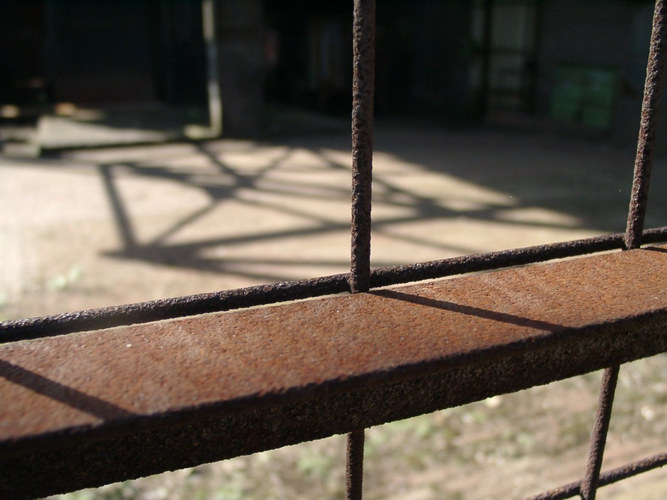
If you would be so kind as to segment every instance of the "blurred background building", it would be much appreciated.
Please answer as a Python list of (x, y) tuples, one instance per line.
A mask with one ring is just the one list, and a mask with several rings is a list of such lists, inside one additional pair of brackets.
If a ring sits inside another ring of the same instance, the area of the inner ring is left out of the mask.
[[(347, 117), (350, 107), (352, 2), (292, 0), (32, 0), (4, 0), (0, 6), (0, 119), (5, 146), (23, 140), (51, 147), (133, 140), (141, 142), (184, 137), (258, 136), (281, 128), (275, 124), (292, 111)], [(651, 0), (377, 0), (377, 75), (376, 108), (378, 116), (427, 118), (449, 123), (489, 120), (505, 123), (562, 124), (580, 132), (605, 135), (620, 143), (635, 141), (652, 11)]]

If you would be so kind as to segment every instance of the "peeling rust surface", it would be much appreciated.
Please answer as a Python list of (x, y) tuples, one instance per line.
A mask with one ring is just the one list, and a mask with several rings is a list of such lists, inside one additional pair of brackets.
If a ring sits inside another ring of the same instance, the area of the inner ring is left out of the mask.
[[(242, 310), (4, 344), (0, 348), (0, 496), (36, 496), (145, 475), (341, 433), (571, 376), (667, 350), (667, 247), (663, 246), (380, 290)], [(75, 477), (64, 472), (78, 470)]]

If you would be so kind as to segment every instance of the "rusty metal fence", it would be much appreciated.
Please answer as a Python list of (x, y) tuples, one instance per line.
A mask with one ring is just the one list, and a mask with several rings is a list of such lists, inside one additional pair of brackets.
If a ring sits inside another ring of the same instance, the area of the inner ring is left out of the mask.
[[(154, 419), (137, 420), (142, 436), (136, 437), (123, 427), (123, 419), (133, 415), (118, 414), (120, 423), (103, 428), (93, 439), (84, 431), (27, 439), (26, 448), (19, 438), (0, 441), (0, 493), (16, 498), (72, 489), (175, 466), (164, 457), (155, 458), (156, 465), (121, 470), (123, 453), (110, 450), (109, 443), (130, 454), (161, 437), (160, 430), (168, 428), (175, 447), (190, 440), (204, 426), (206, 432), (228, 432), (226, 447), (194, 459), (200, 462), (233, 456), (347, 431), (347, 498), (362, 498), (364, 429), (369, 425), (477, 399), (508, 390), (513, 390), (605, 367), (587, 466), (582, 479), (533, 497), (537, 499), (557, 499), (578, 496), (592, 500), (600, 487), (667, 464), (666, 452), (601, 473), (601, 467), (613, 400), (621, 362), (665, 351), (665, 308), (646, 315), (629, 318), (624, 330), (660, 332), (650, 338), (634, 336), (615, 350), (630, 349), (633, 355), (603, 355), (607, 340), (595, 335), (586, 337), (579, 367), (570, 368), (567, 361), (553, 361), (564, 353), (534, 345), (534, 350), (561, 369), (552, 374), (525, 375), (525, 369), (505, 370), (501, 357), (515, 349), (494, 349), (480, 366), (468, 366), (463, 372), (468, 378), (437, 380), (431, 377), (443, 365), (426, 363), (387, 375), (386, 380), (375, 372), (370, 376), (345, 380), (333, 389), (330, 383), (321, 391), (305, 388), (298, 398), (288, 391), (251, 404), (235, 402), (225, 409), (225, 425), (210, 427), (211, 418), (219, 418), (221, 410), (201, 408), (177, 416), (161, 415)], [(644, 223), (667, 41), (666, 6), (662, 0), (656, 1), (632, 193), (625, 234), (610, 234), (594, 238), (372, 270), (370, 264), (375, 28), (375, 0), (355, 0), (353, 32), (354, 52), (352, 131), (353, 171), (351, 273), (255, 287), (4, 323), (0, 327), (0, 340), (3, 344), (126, 325), (144, 325), (166, 319), (180, 318), (346, 292), (359, 296), (401, 298), (401, 292), (372, 291), (378, 287), (534, 263), (610, 250), (634, 250), (646, 244), (667, 242), (667, 226), (645, 230)], [(25, 483), (56, 455), (48, 455), (58, 448), (73, 461), (50, 473), (51, 484), (36, 486)], [(413, 397), (421, 403), (410, 410), (381, 411), (382, 398), (397, 400), (426, 380), (424, 393)], [(78, 478), (71, 468), (92, 456), (92, 462), (102, 462), (93, 478)], [(508, 380), (473, 391), (466, 384), (502, 370)], [(452, 394), (441, 401), (424, 400), (447, 384), (453, 384)], [(262, 413), (273, 412), (270, 431), (262, 430)], [(366, 416), (343, 423), (348, 412)], [(233, 434), (246, 431), (245, 442), (236, 442)], [(22, 375), (15, 366), (8, 372), (20, 382)], [(302, 412), (303, 422), (294, 423), (295, 408)], [(522, 352), (521, 364), (531, 361), (531, 354)], [(264, 431), (273, 433), (271, 439), (261, 443)], [(658, 293), (666, 276), (657, 275)], [(85, 444), (92, 440), (103, 443), (97, 448)], [(74, 475), (64, 479), (57, 477), (67, 472)], [(331, 399), (342, 391), (342, 401)], [(527, 326), (548, 327), (548, 323)], [(195, 462), (181, 461), (181, 467)], [(115, 468), (109, 475), (100, 473)], [(599, 333), (599, 324), (591, 332)]]

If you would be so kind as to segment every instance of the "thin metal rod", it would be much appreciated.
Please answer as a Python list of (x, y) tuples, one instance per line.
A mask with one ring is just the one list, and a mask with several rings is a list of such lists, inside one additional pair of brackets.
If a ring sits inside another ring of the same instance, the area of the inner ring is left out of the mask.
[(352, 115), (352, 166), (353, 170), (352, 189), (351, 267), (350, 278), (350, 288), (353, 293), (368, 291), (370, 286), (371, 218), (371, 188), (372, 180), (374, 85), (375, 61), (375, 0), (355, 0), (354, 5), (353, 40), (353, 92)]
[[(286, 282), (130, 304), (6, 322), (0, 322), (0, 343), (60, 335), (86, 330), (106, 328), (236, 309), (345, 292), (349, 291), (349, 274), (340, 274), (304, 280)], [(624, 234), (616, 233), (602, 236), (553, 244), (471, 255), (403, 266), (394, 266), (376, 269), (371, 272), (371, 286), (376, 287), (501, 268), (528, 264), (604, 251), (621, 249), (624, 245)], [(667, 226), (643, 231), (642, 244), (667, 242)]]
[[(584, 239), (481, 254), (476, 254), (403, 266), (392, 266), (373, 270), (371, 274), (371, 287), (377, 287), (467, 273), (496, 269), (518, 265), (524, 265), (543, 261), (623, 248), (624, 243), (623, 234), (617, 233)], [(644, 231), (642, 238), (642, 243), (657, 243), (667, 238), (667, 227)]]
[(666, 7), (663, 0), (657, 0), (655, 6), (652, 31), (642, 107), (633, 183), (626, 228), (625, 245), (627, 249), (636, 248), (640, 245), (647, 205), (653, 153), (655, 145), (660, 99), (662, 91), (666, 45), (667, 27), (665, 21)]
[[(667, 465), (667, 453), (662, 453), (633, 462), (628, 463), (619, 467), (607, 471), (601, 474), (598, 483), (598, 487), (606, 486), (661, 467)], [(561, 500), (573, 497), (580, 494), (581, 486), (581, 481), (576, 481), (541, 493), (537, 495), (529, 497), (525, 500)]]
[(614, 397), (620, 366), (616, 365), (606, 369), (603, 373), (602, 383), (596, 419), (592, 434), (587, 469), (585, 477), (581, 484), (581, 491), (580, 495), (583, 500), (595, 500), (607, 436), (611, 416)]
[(346, 481), (346, 495), (347, 500), (361, 500), (362, 496), (363, 476), (363, 465), (364, 451), (365, 431), (362, 429), (348, 433), (347, 440), (347, 458)]
[[(375, 0), (354, 0), (353, 42), (353, 98), (352, 121), (352, 167), (353, 171), (352, 190), (351, 264), (349, 284), (351, 293), (368, 291), (370, 287), (371, 217), (373, 136), (375, 57)], [(347, 435), (347, 454), (346, 487), (348, 500), (362, 500), (364, 444), (365, 433), (362, 428)]]

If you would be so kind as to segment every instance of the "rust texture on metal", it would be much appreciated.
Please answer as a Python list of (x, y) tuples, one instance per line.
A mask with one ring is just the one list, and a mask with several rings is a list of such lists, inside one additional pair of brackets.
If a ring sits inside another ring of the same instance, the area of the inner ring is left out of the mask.
[(663, 0), (657, 0), (655, 6), (643, 100), (633, 182), (626, 231), (625, 244), (627, 248), (636, 248), (640, 245), (648, 199), (649, 184), (658, 122), (658, 114), (664, 79), (664, 68), (667, 46), (666, 6)]
[[(598, 483), (598, 487), (606, 486), (614, 483), (667, 465), (667, 453), (661, 453), (656, 455), (632, 462), (605, 472), (600, 475)], [(526, 500), (561, 500), (571, 498), (577, 496), (581, 496), (581, 481), (577, 481), (527, 498)]]
[(354, 5), (353, 40), (353, 74), (352, 145), (352, 193), (351, 262), (350, 287), (352, 292), (363, 292), (369, 290), (371, 239), (371, 208), (373, 141), (373, 120), (375, 60), (375, 0), (355, 0)]
[(619, 374), (620, 366), (616, 365), (605, 370), (603, 374), (600, 395), (594, 428), (591, 437), (591, 442), (586, 472), (584, 479), (581, 484), (581, 496), (583, 500), (595, 500), (598, 486), (600, 473), (607, 437), (611, 416), (614, 397)]
[[(351, 293), (367, 292), (370, 286), (372, 179), (375, 57), (375, 0), (354, 0), (353, 37), (352, 137), (351, 261), (349, 283)], [(348, 500), (358, 500), (362, 499), (364, 429), (352, 431), (347, 437), (346, 494)]]
[(113, 327), (210, 313), (325, 295), (334, 294), (348, 291), (348, 274), (340, 274), (312, 279), (277, 283), (203, 294), (158, 300), (134, 304), (115, 306), (37, 318), (0, 323), (0, 343), (5, 342), (65, 334), (80, 331)]
[[(305, 280), (284, 282), (246, 288), (131, 304), (0, 323), (0, 343), (66, 334), (86, 330), (107, 328), (237, 309), (339, 293), (349, 291), (348, 273)], [(377, 287), (443, 277), (533, 263), (623, 248), (625, 234), (617, 233), (584, 239), (452, 258), (415, 264), (374, 269), (371, 273), (371, 287)], [(647, 229), (642, 236), (643, 245), (667, 241), (667, 227)]]
[(361, 429), (352, 432), (348, 434), (347, 444), (346, 485), (346, 498), (349, 500), (361, 500), (363, 487), (363, 469), (364, 453), (365, 431)]
[(0, 425), (0, 497), (40, 496), (155, 473), (342, 433), (568, 377), (667, 351), (667, 297), (663, 291), (667, 270), (667, 247), (661, 246), (354, 294), (94, 331), (74, 333), (66, 336), (2, 344), (0, 348)]
[[(355, 0), (353, 31), (352, 188), (351, 273), (4, 323), (0, 326), (0, 498), (29, 498), (94, 486), (348, 432), (347, 499), (362, 498), (364, 428), (596, 370), (606, 367), (586, 473), (582, 480), (538, 495), (535, 499), (580, 497), (593, 500), (599, 487), (667, 464), (665, 453), (600, 474), (618, 372), (622, 363), (667, 351), (667, 246), (638, 249), (641, 245), (667, 241), (667, 227), (644, 230), (667, 38), (664, 1), (656, 0), (633, 183), (625, 233), (560, 243), (370, 270), (375, 42), (375, 0)], [(621, 248), (633, 251), (386, 289), (378, 287), (526, 264)], [(352, 295), (276, 304), (344, 292)]]

